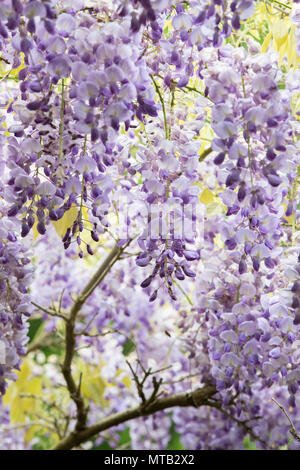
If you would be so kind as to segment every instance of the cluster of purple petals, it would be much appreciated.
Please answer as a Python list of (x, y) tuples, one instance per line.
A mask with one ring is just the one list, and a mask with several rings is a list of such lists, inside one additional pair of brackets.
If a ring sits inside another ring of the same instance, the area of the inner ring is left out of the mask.
[[(199, 51), (208, 47), (220, 47), (224, 39), (228, 37), (234, 31), (239, 29), (242, 22), (254, 13), (255, 1), (235, 1), (231, 2), (217, 1), (205, 1), (178, 2), (174, 3), (171, 15), (169, 10), (158, 17), (154, 23), (150, 23), (151, 27), (151, 40), (159, 45), (157, 53), (159, 60), (148, 54), (147, 60), (154, 73), (160, 73), (164, 78), (164, 84), (172, 90), (176, 88), (184, 89), (188, 84), (191, 77), (196, 75), (202, 78), (202, 74), (195, 57)], [(172, 22), (172, 29), (164, 30), (166, 17)]]
[[(247, 445), (247, 441), (252, 443), (257, 450), (277, 450), (282, 446), (294, 450), (299, 449), (299, 444), (294, 440), (288, 443), (289, 429), (289, 424), (283, 413), (271, 399), (275, 398), (286, 410), (288, 409), (287, 390), (283, 387), (274, 386), (270, 389), (266, 389), (252, 386), (251, 392), (240, 396), (247, 404), (248, 412), (241, 411), (237, 412), (236, 406), (226, 406), (226, 412), (230, 412), (230, 417), (217, 409), (206, 407), (185, 410), (181, 408), (176, 408), (173, 413), (173, 420), (181, 437), (181, 441), (186, 449), (205, 450), (244, 450)], [(248, 433), (244, 426), (233, 421), (232, 417), (240, 421), (246, 423), (252, 434)], [(292, 418), (295, 423), (299, 418), (299, 414), (295, 408), (292, 412)]]
[[(115, 145), (121, 127), (128, 129), (133, 117), (143, 120), (145, 115), (157, 116), (153, 87), (139, 46), (141, 33), (132, 34), (129, 19), (105, 21), (106, 9), (97, 9), (92, 16), (82, 8), (77, 11), (70, 6), (61, 12), (49, 2), (28, 2), (8, 1), (1, 4), (2, 21), (0, 30), (1, 44), (7, 61), (15, 68), (21, 63), (15, 59), (23, 53), (24, 64), (19, 73), (19, 89), (7, 110), (8, 115), (14, 113), (13, 123), (8, 129), (10, 134), (6, 143), (7, 166), (10, 170), (4, 197), (9, 204), (8, 217), (22, 219), (21, 236), (26, 237), (36, 223), (37, 232), (44, 235), (49, 222), (60, 220), (72, 206), (78, 207), (78, 217), (62, 237), (66, 249), (74, 238), (78, 244), (81, 257), (81, 234), (84, 224), (82, 212), (83, 204), (87, 207), (91, 215), (98, 220), (91, 233), (91, 240), (99, 241), (97, 223), (102, 231), (108, 224), (106, 217), (112, 184), (106, 172), (108, 168), (115, 164), (119, 149)], [(87, 252), (92, 255), (92, 249), (88, 245)], [(4, 126), (2, 132), (7, 132)]]
[[(195, 226), (196, 211), (193, 212), (198, 202), (198, 194), (187, 184), (187, 180), (166, 170), (160, 172), (161, 182), (152, 180), (146, 182), (143, 188), (146, 194), (146, 200), (149, 205), (149, 220), (145, 230), (137, 240), (141, 251), (136, 260), (136, 265), (141, 267), (152, 266), (149, 275), (141, 282), (141, 287), (151, 292), (151, 287), (155, 284), (155, 288), (150, 295), (149, 302), (153, 301), (157, 298), (158, 290), (164, 286), (173, 302), (177, 300), (174, 290), (174, 282), (181, 281), (187, 278), (193, 278), (197, 275), (192, 269), (193, 262), (200, 260), (200, 250), (195, 244), (198, 235)], [(173, 160), (169, 154), (168, 159)], [(154, 206), (156, 210), (151, 211)], [(186, 210), (188, 206), (190, 211)]]
[[(162, 31), (159, 24), (160, 14), (165, 12), (169, 13), (170, 9), (173, 8), (175, 12), (174, 21), (175, 28), (181, 32), (178, 39), (190, 46), (195, 44), (204, 47), (201, 43), (204, 39), (209, 41), (215, 46), (220, 45), (224, 37), (228, 37), (232, 30), (236, 30), (240, 29), (241, 23), (254, 13), (254, 0), (239, 0), (228, 3), (222, 0), (207, 0), (186, 2), (180, 1), (171, 2), (170, 0), (134, 0), (130, 3), (122, 1), (118, 12), (120, 16), (131, 15), (131, 27), (132, 31), (137, 31), (143, 26), (149, 25), (151, 29), (152, 39), (155, 41), (160, 40)], [(195, 39), (200, 36), (201, 39)]]
[[(182, 332), (184, 347), (193, 364), (193, 370), (198, 370), (201, 378), (204, 382), (214, 382), (223, 402), (224, 409), (230, 409), (230, 415), (242, 421), (249, 420), (252, 431), (270, 445), (278, 446), (287, 444), (288, 424), (280, 415), (280, 422), (274, 424), (272, 413), (277, 413), (276, 404), (269, 404), (272, 397), (277, 398), (289, 410), (296, 422), (298, 418), (300, 373), (299, 364), (299, 324), (297, 303), (298, 273), (298, 264), (294, 254), (287, 256), (288, 264), (284, 265), (271, 279), (268, 275), (267, 271), (239, 274), (237, 269), (238, 260), (228, 260), (224, 252), (208, 249), (202, 251), (202, 260), (205, 266), (203, 273), (197, 275), (197, 306), (189, 316), (186, 311), (182, 311), (179, 326)], [(218, 426), (202, 440), (198, 441), (199, 448), (229, 448), (233, 438), (238, 441), (236, 433), (240, 436), (240, 445), (243, 446), (243, 430), (217, 412), (210, 411), (212, 423), (221, 419), (223, 423), (218, 436)], [(259, 417), (266, 416), (265, 407), (273, 410), (268, 423)], [(191, 439), (198, 437), (205, 431), (201, 427), (197, 432), (193, 429)], [(223, 425), (232, 433), (225, 438)], [(204, 410), (199, 413), (191, 412), (197, 423), (196, 415), (203, 416)], [(212, 434), (219, 438), (215, 441), (209, 442)], [(268, 436), (273, 426), (271, 442)], [(177, 414), (183, 416), (180, 410)]]
[(202, 63), (207, 67), (203, 72), (207, 93), (213, 101), (211, 124), (216, 136), (212, 142), (212, 147), (215, 152), (214, 162), (218, 169), (216, 173), (219, 184), (227, 188), (220, 196), (227, 209), (227, 221), (222, 228), (222, 237), (226, 248), (236, 256), (239, 252), (239, 272), (242, 276), (250, 267), (259, 272), (262, 265), (272, 270), (276, 264), (277, 247), (282, 235), (281, 224), (284, 216), (289, 216), (296, 212), (296, 202), (289, 194), (290, 186), (296, 175), (299, 155), (294, 139), (295, 119), (290, 108), (290, 93), (278, 86), (282, 75), (276, 64), (276, 56), (261, 54), (248, 57), (244, 49), (234, 49), (228, 45), (220, 48), (218, 53), (219, 61), (215, 63), (215, 54), (203, 50)]
[(18, 239), (18, 227), (15, 227), (6, 217), (2, 205), (1, 209), (0, 230), (0, 343), (0, 395), (4, 394), (9, 380), (17, 378), (13, 370), (19, 369), (21, 361), (21, 357), (25, 354), (26, 350), (25, 346), (28, 340), (27, 333), (28, 329), (28, 325), (26, 321), (32, 310), (28, 292), (28, 288), (32, 279), (32, 267), (30, 263), (30, 254), (27, 247)]

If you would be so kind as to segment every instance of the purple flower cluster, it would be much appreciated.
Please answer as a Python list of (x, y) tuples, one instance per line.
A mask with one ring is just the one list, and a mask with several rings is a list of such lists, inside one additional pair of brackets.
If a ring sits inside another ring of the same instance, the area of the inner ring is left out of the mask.
[[(145, 183), (144, 189), (149, 207), (149, 219), (146, 229), (139, 239), (139, 246), (142, 250), (136, 259), (137, 266), (144, 267), (152, 264), (153, 268), (149, 276), (140, 284), (144, 288), (148, 288), (156, 278), (159, 282), (158, 286), (151, 294), (149, 300), (154, 301), (157, 296), (158, 289), (164, 285), (167, 289), (171, 299), (176, 301), (176, 296), (173, 290), (174, 280), (183, 281), (185, 277), (192, 278), (196, 275), (190, 266), (191, 261), (200, 260), (200, 250), (195, 249), (193, 245), (197, 239), (198, 234), (195, 227), (196, 214), (193, 210), (197, 204), (197, 190), (193, 191), (189, 186), (187, 178), (175, 176), (170, 171), (161, 171), (161, 183), (151, 179)], [(173, 156), (169, 155), (165, 159), (176, 161)]]
[(26, 352), (25, 346), (28, 340), (27, 334), (28, 326), (26, 319), (30, 315), (31, 311), (30, 297), (28, 293), (28, 287), (32, 279), (32, 267), (30, 263), (30, 254), (27, 247), (19, 240), (17, 234), (19, 229), (5, 216), (3, 205), (1, 207), (0, 232), (0, 343), (0, 395), (4, 394), (7, 386), (7, 380), (16, 378), (13, 369), (19, 369), (22, 355)]
[[(238, 274), (235, 269), (239, 259), (229, 260), (223, 251), (218, 251), (210, 249), (202, 250), (203, 274), (197, 275), (197, 308), (189, 315), (182, 311), (179, 325), (185, 338), (185, 348), (193, 364), (193, 370), (197, 370), (205, 382), (214, 381), (226, 408), (234, 395), (233, 413), (239, 419), (254, 419), (262, 414), (263, 403), (261, 397), (262, 390), (267, 394), (275, 397), (278, 391), (282, 391), (284, 398), (293, 414), (297, 416), (300, 378), (298, 345), (299, 329), (297, 308), (298, 268), (295, 264), (295, 249), (287, 259), (288, 263), (285, 267), (285, 272), (277, 273), (275, 282), (267, 273), (268, 271)], [(281, 432), (276, 445), (282, 445), (284, 440)], [(267, 432), (264, 436), (268, 442)]]
[[(10, 170), (5, 197), (10, 204), (8, 216), (22, 218), (21, 236), (25, 237), (37, 222), (37, 231), (43, 235), (49, 221), (57, 221), (73, 206), (78, 207), (78, 217), (62, 238), (66, 248), (74, 237), (80, 245), (84, 222), (82, 212), (83, 205), (87, 206), (91, 215), (97, 219), (98, 224), (107, 227), (106, 215), (112, 183), (106, 173), (107, 168), (113, 165), (119, 149), (114, 149), (119, 130), (125, 126), (126, 130), (135, 116), (142, 120), (144, 115), (156, 116), (157, 112), (153, 99), (154, 93), (139, 46), (140, 32), (133, 35), (130, 31), (130, 22), (126, 16), (122, 22), (112, 21), (105, 23), (101, 14), (105, 14), (105, 8), (96, 12), (94, 17), (86, 14), (83, 8), (76, 12), (72, 7), (63, 12), (54, 9), (50, 2), (29, 2), (24, 5), (18, 2), (5, 2), (1, 10), (6, 21), (0, 30), (4, 50), (12, 64), (16, 55), (24, 54), (24, 65), (19, 73), (19, 90), (8, 109), (8, 113), (14, 112), (14, 124), (8, 128), (10, 135), (7, 139), (7, 165)], [(97, 224), (91, 234), (93, 240), (98, 241)], [(92, 255), (92, 251), (88, 246), (87, 251)], [(103, 24), (99, 30), (99, 22)]]
[(216, 66), (213, 52), (209, 60), (209, 51), (203, 51), (202, 62), (208, 67), (203, 73), (207, 92), (214, 103), (212, 110), (211, 124), (216, 136), (211, 143), (216, 155), (213, 162), (218, 166), (217, 177), (219, 184), (228, 187), (220, 196), (227, 209), (228, 223), (224, 223), (222, 235), (226, 248), (235, 254), (240, 253), (239, 274), (247, 272), (249, 262), (255, 271), (259, 271), (262, 262), (269, 270), (275, 267), (276, 247), (281, 236), (281, 223), (284, 212), (284, 204), (288, 205), (284, 215), (289, 216), (294, 212), (295, 201), (291, 197), (287, 199), (291, 183), (295, 177), (299, 160), (297, 148), (294, 142), (293, 128), (295, 120), (290, 107), (289, 94), (279, 88), (281, 73), (276, 66), (275, 58), (263, 54), (247, 57), (244, 49), (234, 49), (228, 45), (221, 48), (218, 53), (219, 61)]
[[(186, 449), (205, 450), (232, 450), (234, 442), (234, 450), (244, 450), (246, 442), (250, 440), (257, 450), (272, 450), (277, 449), (281, 446), (286, 446), (289, 429), (289, 424), (281, 411), (275, 403), (271, 401), (273, 397), (287, 409), (288, 407), (286, 389), (278, 386), (271, 389), (258, 389), (255, 385), (251, 387), (251, 393), (240, 396), (247, 404), (248, 414), (241, 410), (236, 417), (236, 407), (227, 405), (224, 410), (239, 421), (246, 423), (252, 432), (252, 436), (246, 432), (244, 427), (220, 410), (206, 407), (198, 409), (191, 409), (185, 410), (178, 408), (174, 410), (173, 419), (177, 430), (180, 434), (182, 443)], [(299, 449), (295, 441), (289, 444), (289, 448), (293, 450)], [(294, 409), (293, 416), (294, 420), (300, 419)]]
[[(205, 1), (177, 2), (174, 6), (172, 13), (168, 11), (158, 17), (152, 26), (151, 36), (144, 39), (146, 47), (150, 40), (158, 45), (158, 53), (159, 60), (151, 54), (147, 54), (147, 60), (153, 72), (161, 74), (164, 78), (165, 85), (174, 91), (175, 88), (184, 89), (188, 84), (191, 77), (198, 76), (202, 78), (202, 67), (198, 67), (198, 60), (196, 59), (198, 52), (208, 47), (219, 47), (225, 38), (229, 37), (231, 32), (240, 28), (240, 22), (245, 20), (254, 13), (254, 1), (234, 1), (230, 3), (222, 1)], [(164, 26), (166, 17), (172, 21), (172, 28), (165, 31)]]

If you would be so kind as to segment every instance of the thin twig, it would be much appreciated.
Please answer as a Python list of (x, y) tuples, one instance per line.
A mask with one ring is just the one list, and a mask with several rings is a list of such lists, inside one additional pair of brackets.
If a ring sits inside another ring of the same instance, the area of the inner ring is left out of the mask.
[(165, 133), (166, 139), (169, 139), (169, 134), (167, 121), (165, 105), (164, 100), (161, 93), (160, 89), (155, 80), (153, 75), (151, 74), (150, 73), (150, 78), (151, 78), (154, 85), (156, 91), (159, 97), (160, 102), (161, 102), (163, 113), (164, 121)]
[(54, 310), (41, 306), (33, 301), (31, 301), (32, 305), (33, 305), (45, 313), (46, 313), (51, 316), (58, 317), (59, 317), (67, 321), (68, 319), (65, 315), (60, 312), (58, 312), (55, 310)]
[(300, 442), (300, 436), (297, 432), (295, 427), (290, 417), (283, 406), (274, 398), (272, 398), (272, 400), (281, 410), (285, 415), (287, 418), (289, 422), (291, 427), (289, 431), (290, 431), (291, 435), (298, 441)]

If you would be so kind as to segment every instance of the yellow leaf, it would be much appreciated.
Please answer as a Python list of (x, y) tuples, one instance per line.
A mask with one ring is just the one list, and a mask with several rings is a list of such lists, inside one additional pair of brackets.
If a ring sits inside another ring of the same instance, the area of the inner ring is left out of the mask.
[(129, 389), (131, 386), (131, 380), (129, 376), (127, 376), (123, 378), (122, 381), (122, 382), (125, 386), (125, 387)]
[(278, 65), (281, 66), (282, 64), (283, 59), (287, 52), (288, 48), (288, 40), (287, 39), (281, 46), (278, 51), (279, 52)]
[(284, 43), (287, 43), (288, 39), (289, 27), (290, 29), (291, 24), (290, 20), (282, 19), (277, 19), (279, 20), (275, 21), (272, 27), (273, 39), (274, 49), (279, 50)]
[(256, 41), (260, 41), (260, 37), (258, 31), (256, 29), (252, 29), (248, 32), (250, 32), (252, 36), (253, 36), (258, 40)]
[[(34, 241), (35, 240), (40, 236), (40, 234), (37, 229), (37, 227), (38, 221), (36, 221), (33, 226), (32, 228), (34, 237)], [(36, 218), (35, 215), (34, 217)]]
[(52, 221), (52, 223), (54, 227), (60, 238), (62, 238), (65, 234), (68, 228), (73, 226), (73, 224), (77, 218), (78, 216), (78, 208), (74, 203), (69, 210), (64, 213), (64, 215), (60, 220), (56, 221)]
[(220, 214), (226, 212), (226, 207), (219, 198), (216, 198), (216, 200), (208, 205), (206, 211), (206, 215), (209, 217), (213, 215)]
[(295, 94), (294, 92), (291, 98), (290, 102), (292, 110), (292, 111), (297, 120), (300, 120), (300, 116), (295, 113), (300, 112), (300, 92), (296, 92)]
[(300, 62), (300, 57), (297, 55), (296, 50), (295, 26), (292, 26), (291, 30), (288, 37), (288, 42), (286, 54), (288, 59), (288, 66), (291, 67), (293, 66), (296, 69)]
[(10, 416), (11, 422), (24, 423), (26, 419), (26, 414), (33, 414), (40, 405), (39, 401), (32, 397), (23, 398), (22, 394), (30, 395), (38, 397), (42, 392), (42, 378), (32, 376), (33, 368), (33, 363), (28, 359), (23, 362), (20, 372), (17, 371), (18, 379), (9, 386), (6, 393), (3, 398), (3, 404), (10, 407)]
[(103, 406), (108, 406), (108, 401), (104, 399), (104, 392), (106, 387), (106, 383), (99, 373), (94, 375), (83, 378), (82, 385), (82, 392), (84, 396), (88, 399), (92, 401), (96, 404)]
[(76, 365), (78, 369), (76, 372), (77, 376), (79, 371), (84, 367), (82, 378), (81, 388), (83, 396), (89, 400), (93, 401), (94, 403), (104, 407), (108, 406), (109, 402), (104, 397), (104, 392), (107, 385), (108, 385), (106, 381), (101, 375), (101, 367), (90, 366), (82, 363), (79, 359)]
[(201, 202), (207, 205), (213, 202), (214, 201), (214, 197), (213, 193), (209, 190), (208, 189), (204, 189), (204, 190), (199, 197), (199, 202)]
[(267, 51), (269, 45), (272, 38), (272, 32), (269, 32), (265, 38), (261, 48), (261, 52), (264, 53)]

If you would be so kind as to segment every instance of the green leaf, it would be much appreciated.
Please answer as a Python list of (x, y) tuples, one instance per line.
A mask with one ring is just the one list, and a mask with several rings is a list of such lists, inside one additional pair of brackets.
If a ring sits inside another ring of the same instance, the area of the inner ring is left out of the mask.
[(126, 446), (126, 449), (131, 449), (131, 440), (130, 431), (129, 427), (126, 427), (124, 431), (118, 432), (118, 433), (120, 437), (120, 441), (119, 442), (118, 447), (122, 447), (124, 449)]
[(106, 441), (102, 442), (99, 446), (95, 446), (90, 450), (113, 450), (113, 448), (109, 445), (108, 441)]
[(35, 433), (35, 437), (37, 440), (37, 442), (33, 444), (33, 450), (48, 450), (53, 446), (55, 442), (54, 443), (53, 439), (49, 433), (45, 434), (43, 431), (43, 434), (39, 431)]
[(135, 348), (135, 344), (129, 339), (124, 343), (123, 347), (123, 351), (122, 351), (124, 356), (128, 356)]
[(58, 345), (53, 344), (53, 345), (41, 348), (41, 350), (45, 355), (47, 360), (50, 355), (63, 356), (64, 353), (63, 352), (62, 348)]
[(40, 318), (36, 318), (38, 319), (30, 319), (29, 322), (29, 327), (28, 336), (30, 340), (29, 342), (32, 342), (36, 335), (39, 329), (43, 322), (44, 321)]
[(170, 430), (170, 435), (171, 437), (166, 449), (167, 450), (186, 450), (181, 442), (181, 435), (176, 431), (176, 427), (173, 421), (172, 422)]
[(250, 439), (251, 438), (247, 435), (244, 439), (243, 442), (244, 448), (247, 450), (258, 450), (256, 446), (256, 443)]

